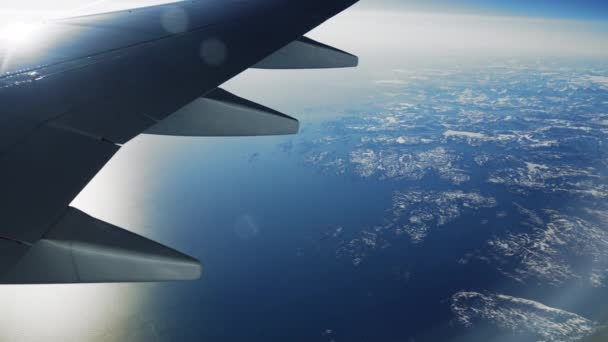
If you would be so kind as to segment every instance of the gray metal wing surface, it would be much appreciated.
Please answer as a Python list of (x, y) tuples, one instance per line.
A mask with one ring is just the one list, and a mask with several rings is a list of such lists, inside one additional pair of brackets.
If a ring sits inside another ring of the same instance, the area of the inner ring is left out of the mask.
[(298, 129), (298, 120), (219, 89), (220, 85), (249, 68), (290, 69), (356, 66), (355, 56), (305, 38), (304, 34), (353, 4), (357, 0), (199, 0), (51, 21), (36, 26), (24, 40), (0, 41), (0, 283), (62, 283), (184, 280), (200, 278), (202, 269), (198, 261), (162, 245), (96, 219), (68, 205), (124, 143), (144, 132), (161, 135), (224, 136), (295, 134)]

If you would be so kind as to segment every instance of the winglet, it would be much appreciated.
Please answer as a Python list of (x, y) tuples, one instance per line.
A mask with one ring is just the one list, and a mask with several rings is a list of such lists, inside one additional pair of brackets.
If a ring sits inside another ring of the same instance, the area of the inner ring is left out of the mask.
[(358, 66), (358, 57), (346, 52), (318, 42), (306, 37), (302, 37), (284, 47), (253, 66), (253, 68), (264, 69), (310, 69), (341, 68), (354, 67)]
[(46, 284), (69, 283), (141, 282), (179, 280), (194, 280), (200, 278), (202, 271), (200, 263), (195, 259), (148, 239), (94, 218), (71, 206), (61, 220), (40, 240), (30, 247), (21, 246), (23, 256), (7, 274), (0, 278), (0, 284)]

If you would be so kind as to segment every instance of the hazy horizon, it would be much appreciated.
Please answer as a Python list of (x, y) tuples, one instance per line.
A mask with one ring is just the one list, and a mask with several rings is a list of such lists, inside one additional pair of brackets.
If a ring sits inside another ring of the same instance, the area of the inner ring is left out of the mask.
[[(490, 0), (464, 0), (457, 3), (446, 0), (363, 0), (355, 7), (365, 9), (375, 9), (382, 8), (403, 9), (415, 11), (488, 15), (523, 16), (569, 19), (598, 20), (605, 21), (608, 17), (608, 3), (602, 1), (586, 0), (579, 1), (563, 0), (550, 0), (530, 1), (518, 0), (506, 2)], [(37, 0), (6, 0), (2, 7), (18, 11), (30, 11), (35, 7), (35, 11), (56, 13), (77, 11), (105, 11), (175, 2), (180, 0), (59, 0), (52, 2)]]
[[(608, 57), (608, 20), (598, 20), (598, 16), (583, 20), (579, 15), (569, 19), (562, 17), (538, 17), (538, 12), (516, 1), (510, 10), (494, 2), (494, 10), (489, 12), (490, 4), (482, 5), (477, 13), (470, 8), (476, 1), (464, 1), (461, 6), (447, 5), (444, 1), (434, 0), (422, 5), (422, 1), (409, 1), (404, 3), (388, 0), (384, 1), (362, 1), (350, 10), (338, 16), (311, 33), (311, 36), (335, 42), (344, 48), (361, 49), (355, 53), (369, 56), (368, 61), (376, 56), (372, 49), (392, 43), (397, 51), (383, 57), (383, 62), (403, 56), (411, 57), (450, 56), (511, 56), (556, 57), (572, 56), (581, 57)], [(36, 0), (10, 0), (0, 8), (0, 31), (13, 24), (46, 18), (78, 15), (175, 2), (170, 0), (130, 0), (126, 1), (108, 0), (89, 1), (79, 0), (61, 0), (52, 3)], [(566, 10), (571, 2), (557, 1), (551, 8), (550, 14), (561, 6)], [(595, 7), (601, 14), (605, 4), (586, 1), (590, 10)]]

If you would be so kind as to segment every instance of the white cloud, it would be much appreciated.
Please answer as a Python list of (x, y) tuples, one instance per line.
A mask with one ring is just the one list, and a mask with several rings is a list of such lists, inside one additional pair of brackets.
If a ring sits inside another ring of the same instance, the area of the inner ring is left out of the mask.
[(486, 137), (484, 134), (480, 133), (461, 131), (448, 130), (442, 134), (447, 137), (457, 136), (461, 136), (471, 138), (475, 138), (482, 139)]
[(587, 79), (588, 80), (592, 82), (600, 85), (604, 88), (608, 89), (608, 77), (606, 76), (588, 76)]

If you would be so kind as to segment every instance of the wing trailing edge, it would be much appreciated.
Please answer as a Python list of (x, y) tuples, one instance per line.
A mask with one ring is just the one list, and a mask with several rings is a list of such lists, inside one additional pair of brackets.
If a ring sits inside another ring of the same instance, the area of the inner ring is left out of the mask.
[(9, 240), (0, 240), (4, 251), (11, 251), (10, 255), (19, 260), (0, 279), (0, 284), (49, 284), (74, 283), (139, 282), (181, 280), (194, 280), (200, 278), (202, 271), (200, 263), (195, 259), (148, 239), (94, 218), (70, 206), (62, 218), (42, 239), (31, 245)]
[(299, 129), (299, 123), (296, 119), (274, 110), (244, 99), (218, 88), (205, 96), (195, 100), (156, 124), (145, 132), (147, 134), (177, 136), (207, 137), (228, 136), (259, 136), (296, 134)]
[(318, 42), (306, 37), (301, 37), (254, 65), (253, 68), (264, 69), (314, 69), (337, 68), (345, 68), (358, 66), (358, 57), (346, 52)]

